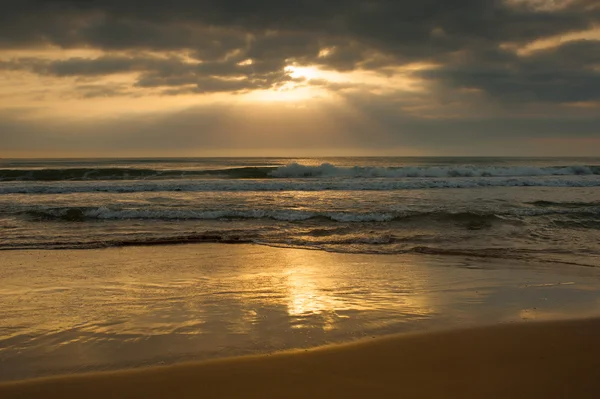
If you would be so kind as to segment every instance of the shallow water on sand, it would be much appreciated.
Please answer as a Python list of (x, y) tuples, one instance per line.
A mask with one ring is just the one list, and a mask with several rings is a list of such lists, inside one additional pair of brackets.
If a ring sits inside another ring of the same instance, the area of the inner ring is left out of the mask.
[(530, 320), (592, 316), (600, 314), (600, 272), (595, 268), (566, 265), (558, 269), (547, 263), (483, 260), (479, 258), (453, 257), (346, 254), (246, 245), (203, 244), (197, 245), (116, 248), (94, 250), (4, 251), (0, 271), (0, 380), (20, 379), (53, 374), (126, 368), (228, 356), (262, 353), (341, 342), (385, 334)]

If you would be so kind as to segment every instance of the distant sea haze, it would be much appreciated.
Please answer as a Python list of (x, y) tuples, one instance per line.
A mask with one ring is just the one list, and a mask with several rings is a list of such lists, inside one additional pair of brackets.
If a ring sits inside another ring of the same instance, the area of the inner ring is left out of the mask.
[(286, 158), (59, 159), (0, 160), (0, 249), (39, 248), (93, 248), (130, 245), (148, 245), (199, 242), (249, 243), (340, 252), (390, 254), (420, 254), (444, 256), (465, 256), (516, 259), (535, 262), (600, 266), (600, 250), (595, 244), (600, 241), (600, 158), (350, 158), (294, 159)]

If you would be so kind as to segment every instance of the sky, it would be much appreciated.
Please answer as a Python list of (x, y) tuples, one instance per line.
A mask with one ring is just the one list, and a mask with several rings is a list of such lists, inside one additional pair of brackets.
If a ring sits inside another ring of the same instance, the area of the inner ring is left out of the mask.
[(600, 2), (596, 0), (250, 0), (2, 0), (0, 18), (0, 157), (241, 156), (445, 155), (540, 156), (600, 156)]

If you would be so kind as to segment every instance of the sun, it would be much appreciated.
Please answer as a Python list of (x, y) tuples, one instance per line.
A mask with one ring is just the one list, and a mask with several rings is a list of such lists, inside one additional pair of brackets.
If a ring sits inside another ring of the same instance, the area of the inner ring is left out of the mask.
[[(338, 74), (328, 71), (324, 71), (315, 66), (305, 65), (289, 65), (284, 68), (291, 80), (276, 88), (265, 90), (259, 90), (246, 94), (245, 98), (252, 101), (275, 102), (297, 102), (308, 101), (312, 99), (331, 97), (333, 93), (329, 93), (321, 82), (338, 81)], [(318, 80), (322, 84), (313, 84)]]
[(297, 79), (304, 79), (308, 81), (315, 79), (325, 79), (325, 73), (316, 67), (310, 66), (294, 66), (290, 65), (285, 68), (285, 70), (292, 78)]
[(312, 79), (323, 79), (321, 72), (318, 68), (309, 66), (298, 66), (288, 65), (285, 69), (291, 80), (276, 88), (265, 90), (256, 90), (244, 96), (251, 101), (276, 102), (296, 102), (307, 101), (316, 98), (321, 98), (328, 95), (323, 88), (309, 84)]

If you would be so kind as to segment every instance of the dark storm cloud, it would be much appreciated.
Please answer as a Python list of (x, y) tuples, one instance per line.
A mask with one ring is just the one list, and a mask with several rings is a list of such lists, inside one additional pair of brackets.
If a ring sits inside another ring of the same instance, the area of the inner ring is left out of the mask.
[[(166, 58), (134, 55), (128, 56), (105, 56), (93, 59), (85, 58), (75, 58), (53, 61), (37, 58), (25, 58), (17, 60), (0, 62), (0, 70), (28, 71), (43, 75), (62, 77), (93, 77), (134, 72), (139, 74), (134, 85), (139, 88), (153, 88), (166, 87), (164, 94), (235, 92), (275, 87), (293, 79), (284, 70), (284, 62), (259, 62), (241, 65), (235, 61), (197, 62), (188, 62), (179, 57)], [(105, 95), (112, 93), (119, 95), (127, 94), (127, 90), (114, 90), (107, 88)], [(178, 90), (172, 87), (194, 85), (194, 87), (185, 87)]]
[(436, 79), (454, 87), (483, 89), (489, 96), (502, 100), (514, 102), (580, 102), (600, 100), (600, 74), (597, 68), (600, 64), (600, 41), (574, 41), (555, 48), (540, 50), (526, 57), (508, 56), (495, 58), (491, 62), (483, 56), (478, 59), (467, 59), (459, 63), (447, 64), (438, 69), (421, 72), (421, 76), (428, 79)]
[[(312, 33), (318, 36), (339, 36), (352, 37), (378, 47), (418, 49), (416, 45), (428, 44), (436, 50), (445, 46), (453, 47), (470, 40), (511, 41), (527, 41), (538, 37), (562, 33), (566, 31), (584, 29), (598, 19), (599, 10), (591, 0), (574, 0), (565, 9), (546, 11), (523, 7), (510, 7), (502, 0), (432, 0), (410, 1), (384, 0), (299, 0), (292, 2), (277, 0), (260, 0), (249, 2), (245, 0), (172, 0), (167, 3), (161, 0), (148, 0), (141, 4), (135, 1), (111, 0), (10, 0), (3, 7), (3, 30), (8, 38), (33, 40), (37, 38), (67, 45), (77, 41), (87, 41), (90, 45), (107, 46), (135, 45), (179, 48), (193, 46), (194, 39), (190, 29), (200, 26), (213, 26), (244, 32), (287, 31)], [(439, 34), (431, 35), (435, 28)], [(55, 26), (60, 22), (66, 26)]]
[[(212, 41), (223, 41), (223, 47), (239, 48), (243, 39), (240, 33), (259, 33), (268, 31), (301, 32), (324, 41), (340, 38), (353, 39), (378, 48), (399, 52), (399, 56), (417, 56), (432, 55), (438, 51), (458, 49), (473, 41), (528, 41), (538, 37), (585, 29), (598, 19), (599, 9), (588, 9), (594, 2), (579, 0), (569, 3), (569, 7), (553, 12), (507, 6), (505, 2), (497, 0), (432, 0), (410, 1), (382, 0), (300, 0), (292, 2), (277, 0), (260, 0), (249, 2), (245, 0), (172, 0), (167, 3), (161, 0), (150, 0), (143, 2), (111, 0), (10, 0), (3, 6), (1, 34), (4, 44), (42, 41), (68, 46), (84, 43), (101, 48), (116, 48), (131, 47), (171, 49), (192, 48), (205, 45)], [(220, 31), (209, 34), (195, 35), (193, 30), (205, 26), (219, 27)], [(283, 46), (287, 46), (296, 39), (290, 38)]]
[(197, 93), (240, 92), (245, 92), (250, 90), (267, 89), (273, 86), (273, 82), (268, 79), (254, 79), (232, 80), (219, 78), (188, 76), (190, 77), (162, 78), (149, 75), (140, 77), (142, 78), (136, 83), (137, 87), (153, 88), (154, 87), (174, 87), (169, 89), (165, 89), (161, 94), (170, 95)]
[(83, 84), (77, 85), (74, 89), (75, 95), (85, 98), (112, 97), (119, 96), (132, 96), (131, 92), (128, 85), (122, 84)]
[[(138, 88), (164, 86), (174, 93), (189, 91), (188, 85), (196, 85), (198, 92), (247, 90), (273, 87), (289, 79), (284, 70), (286, 63), (294, 61), (347, 71), (358, 68), (377, 69), (414, 62), (434, 62), (442, 66), (438, 69), (422, 73), (421, 77), (450, 88), (478, 88), (499, 101), (579, 102), (598, 99), (598, 70), (591, 67), (598, 62), (591, 54), (598, 51), (596, 45), (568, 44), (523, 57), (499, 48), (504, 43), (527, 43), (540, 38), (588, 29), (600, 22), (600, 8), (595, 0), (576, 0), (564, 3), (563, 7), (547, 8), (541, 2), (486, 0), (431, 0), (409, 1), (387, 0), (298, 0), (293, 2), (277, 0), (171, 0), (148, 0), (144, 2), (115, 0), (9, 0), (3, 3), (0, 15), (0, 47), (13, 48), (51, 44), (67, 48), (91, 47), (111, 52), (184, 51), (204, 63), (194, 66), (176, 59), (158, 60), (133, 55), (117, 57), (106, 56), (95, 60), (73, 59), (30, 68), (33, 72), (65, 76), (139, 72)], [(238, 65), (249, 57), (255, 62), (251, 65)], [(243, 78), (244, 82), (230, 81), (231, 76)], [(318, 56), (325, 47), (330, 49), (329, 54)]]
[(40, 74), (60, 77), (73, 76), (98, 76), (131, 72), (135, 72), (152, 71), (166, 75), (171, 75), (187, 73), (193, 69), (193, 66), (185, 64), (181, 59), (176, 57), (166, 58), (139, 56), (131, 55), (133, 56), (104, 56), (93, 59), (87, 58), (73, 58), (65, 60), (58, 60), (54, 61), (38, 58), (23, 58), (10, 61), (0, 62), (0, 69), (31, 71)]

